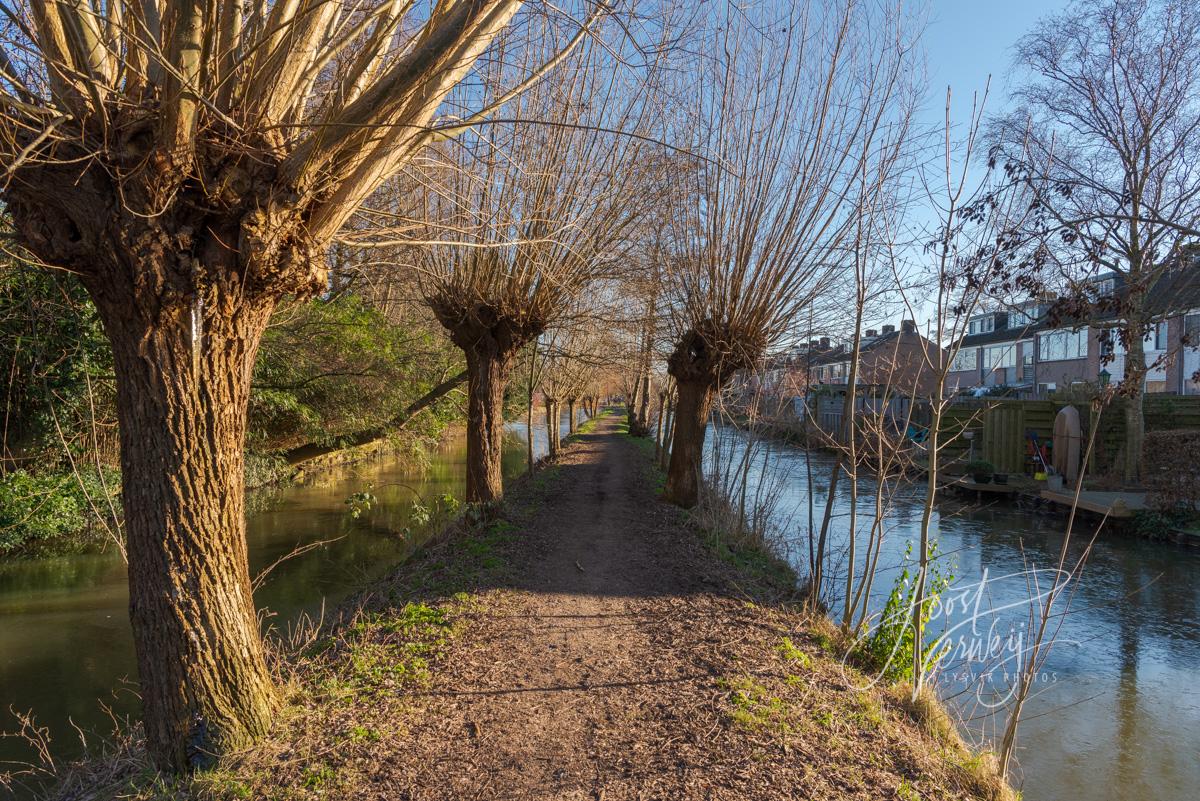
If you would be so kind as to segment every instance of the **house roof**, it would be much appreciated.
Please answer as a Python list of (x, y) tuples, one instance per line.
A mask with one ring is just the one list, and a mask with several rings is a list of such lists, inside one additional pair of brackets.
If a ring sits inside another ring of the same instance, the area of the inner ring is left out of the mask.
[[(860, 356), (889, 345), (895, 346), (895, 343), (906, 333), (901, 329), (878, 335), (869, 339), (864, 336), (860, 344)], [(836, 346), (810, 359), (809, 365), (813, 367), (829, 364), (833, 364), (850, 359), (852, 355), (852, 349), (845, 346)], [(918, 332), (910, 331), (921, 339), (925, 339)]]

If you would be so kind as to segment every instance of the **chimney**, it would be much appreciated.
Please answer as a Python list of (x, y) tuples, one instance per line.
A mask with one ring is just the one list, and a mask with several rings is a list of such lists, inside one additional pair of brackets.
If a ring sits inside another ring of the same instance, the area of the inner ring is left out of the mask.
[(877, 330), (873, 329), (868, 329), (866, 332), (866, 338), (875, 338), (878, 334)]
[(901, 324), (903, 333), (908, 334), (914, 334), (917, 332), (915, 320), (902, 320)]
[(881, 332), (885, 335), (889, 335), (895, 332), (895, 326), (891, 325), (884, 325)]
[(821, 348), (829, 348), (830, 344), (830, 339), (827, 337), (823, 337), (819, 339), (819, 344)]

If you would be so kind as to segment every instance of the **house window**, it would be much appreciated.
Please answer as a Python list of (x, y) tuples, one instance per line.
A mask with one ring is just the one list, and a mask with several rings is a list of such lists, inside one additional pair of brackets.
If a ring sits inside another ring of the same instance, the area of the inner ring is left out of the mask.
[(1101, 297), (1110, 296), (1112, 295), (1115, 287), (1115, 279), (1111, 278), (1102, 279), (1095, 282), (1094, 285), (1097, 296)]
[(1033, 323), (1036, 318), (1035, 310), (1018, 310), (1010, 312), (1009, 319), (1009, 328), (1024, 327)]
[(1011, 368), (1016, 366), (1016, 343), (1005, 343), (984, 348), (984, 369), (989, 372), (1004, 368)]
[(995, 320), (993, 315), (988, 315), (983, 317), (972, 320), (969, 325), (969, 334), (975, 334), (988, 333), (994, 331)]
[[(1200, 348), (1200, 313), (1193, 313), (1185, 316), (1184, 323), (1184, 335), (1188, 346), (1195, 348)], [(1196, 258), (1200, 258), (1199, 254)]]
[(1088, 331), (1086, 327), (1075, 330), (1060, 330), (1042, 333), (1038, 337), (1038, 352), (1040, 361), (1058, 361), (1087, 358)]
[(951, 366), (951, 370), (955, 371), (976, 370), (978, 367), (978, 349), (972, 347), (960, 349), (953, 359)]
[(1165, 320), (1157, 324), (1153, 332), (1153, 349), (1158, 350), (1167, 350), (1167, 344), (1168, 325)]

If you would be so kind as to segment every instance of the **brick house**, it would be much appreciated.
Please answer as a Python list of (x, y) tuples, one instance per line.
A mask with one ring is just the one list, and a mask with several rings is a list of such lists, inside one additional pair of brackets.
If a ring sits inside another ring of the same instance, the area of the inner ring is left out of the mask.
[[(1105, 317), (1096, 318), (1092, 325), (1052, 325), (1045, 315), (1050, 302), (1029, 302), (1007, 309), (982, 312), (972, 317), (948, 375), (948, 393), (999, 391), (1015, 397), (1040, 398), (1073, 386), (1093, 386), (1122, 380), (1125, 372), (1125, 354), (1118, 338), (1109, 335)], [(1195, 379), (1200, 367), (1200, 262), (1190, 258), (1177, 269), (1165, 273), (1151, 291), (1146, 305), (1160, 320), (1145, 338), (1146, 379), (1145, 392), (1200, 395), (1200, 384)], [(1121, 276), (1110, 273), (1093, 279), (1098, 296), (1121, 291)]]
[[(914, 320), (903, 320), (898, 330), (894, 325), (885, 325), (880, 332), (874, 329), (865, 331), (860, 346), (859, 369), (856, 383), (862, 387), (881, 387), (894, 393), (911, 397), (928, 397), (933, 391), (936, 381), (935, 371), (942, 363), (944, 356), (942, 348), (919, 333)], [(820, 343), (827, 346), (825, 350), (811, 359), (808, 368), (809, 386), (821, 385), (838, 386), (848, 382), (852, 348), (847, 345), (829, 347), (827, 338)]]

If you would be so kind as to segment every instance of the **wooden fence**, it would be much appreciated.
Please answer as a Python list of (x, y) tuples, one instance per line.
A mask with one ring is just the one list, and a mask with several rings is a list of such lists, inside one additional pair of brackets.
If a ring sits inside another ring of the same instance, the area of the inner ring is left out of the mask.
[[(1093, 423), (1093, 411), (1088, 403), (1046, 400), (965, 399), (949, 407), (943, 417), (940, 436), (946, 447), (945, 453), (952, 458), (963, 455), (973, 446), (974, 457), (989, 460), (998, 471), (1016, 473), (1029, 472), (1033, 466), (1032, 451), (1028, 443), (1028, 433), (1033, 432), (1043, 444), (1052, 440), (1053, 424), (1058, 412), (1067, 405), (1074, 405), (1079, 413), (1084, 443), (1089, 438)], [(1152, 395), (1145, 396), (1143, 406), (1146, 431), (1200, 429), (1200, 396)], [(1122, 461), (1124, 445), (1127, 399), (1119, 398), (1100, 412), (1095, 452), (1087, 471), (1093, 474), (1108, 473)], [(974, 433), (973, 441), (969, 441), (962, 435), (968, 430)]]

